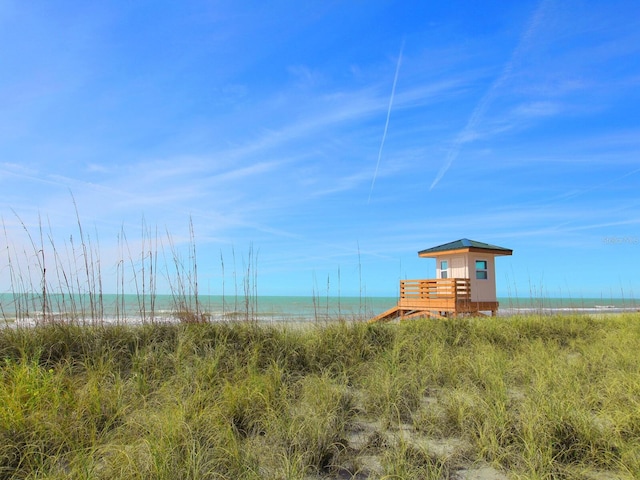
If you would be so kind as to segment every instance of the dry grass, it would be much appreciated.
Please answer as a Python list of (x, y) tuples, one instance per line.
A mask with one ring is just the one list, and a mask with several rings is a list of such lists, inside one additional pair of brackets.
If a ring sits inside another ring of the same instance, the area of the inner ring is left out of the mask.
[(305, 328), (257, 325), (252, 323), (101, 326), (50, 325), (26, 329), (0, 329), (0, 478), (200, 478), (283, 478), (464, 478), (474, 467), (497, 478), (565, 478), (640, 478), (640, 316), (626, 315), (596, 319), (584, 316), (449, 320), (420, 320), (394, 326), (338, 322)]

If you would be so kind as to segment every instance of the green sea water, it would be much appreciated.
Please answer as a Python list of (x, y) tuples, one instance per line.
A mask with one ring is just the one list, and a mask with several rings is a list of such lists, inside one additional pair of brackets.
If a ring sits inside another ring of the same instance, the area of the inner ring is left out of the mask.
[[(178, 297), (171, 295), (137, 295), (133, 294), (117, 295), (109, 294), (77, 295), (48, 294), (45, 301), (42, 295), (32, 294), (5, 294), (0, 294), (0, 317), (8, 322), (24, 321), (33, 322), (43, 318), (82, 321), (95, 321), (111, 323), (157, 321), (175, 321), (181, 311), (198, 311), (206, 313), (208, 319), (215, 321), (251, 319), (262, 321), (313, 321), (343, 318), (349, 320), (366, 320), (392, 307), (398, 302), (396, 297), (258, 296), (253, 297), (206, 295), (195, 297)], [(500, 304), (499, 315), (509, 315), (523, 313), (602, 312), (640, 311), (640, 299), (608, 298), (498, 298)]]
[(26, 294), (6, 294), (0, 294), (0, 317), (7, 319), (43, 317), (44, 313), (53, 318), (93, 319), (97, 317), (110, 322), (122, 320), (132, 321), (139, 320), (170, 320), (175, 317), (176, 312), (187, 311), (198, 311), (206, 313), (211, 320), (239, 319), (248, 318), (269, 321), (292, 321), (340, 318), (353, 319), (368, 318), (395, 305), (397, 299), (378, 297), (340, 297), (282, 296), (262, 296), (258, 297), (203, 295), (199, 296), (145, 295), (126, 294), (122, 295), (105, 294), (101, 295), (72, 295), (48, 294), (45, 302), (42, 295)]

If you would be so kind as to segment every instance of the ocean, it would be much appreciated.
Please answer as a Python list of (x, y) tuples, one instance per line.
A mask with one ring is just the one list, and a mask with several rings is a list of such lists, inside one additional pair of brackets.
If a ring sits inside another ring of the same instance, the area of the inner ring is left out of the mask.
[[(334, 320), (340, 318), (348, 320), (366, 320), (396, 305), (397, 297), (257, 296), (250, 297), (236, 296), (202, 295), (197, 297), (165, 295), (104, 294), (84, 295), (48, 294), (44, 302), (43, 295), (0, 293), (0, 318), (5, 324), (18, 325), (36, 324), (44, 318), (50, 320), (105, 324), (118, 323), (169, 322), (178, 320), (186, 312), (199, 310), (205, 314), (204, 318), (209, 321), (254, 320), (261, 322), (310, 322)], [(500, 306), (498, 314), (502, 316), (531, 313), (612, 313), (640, 311), (640, 299), (607, 298), (514, 298), (504, 297), (498, 299)]]

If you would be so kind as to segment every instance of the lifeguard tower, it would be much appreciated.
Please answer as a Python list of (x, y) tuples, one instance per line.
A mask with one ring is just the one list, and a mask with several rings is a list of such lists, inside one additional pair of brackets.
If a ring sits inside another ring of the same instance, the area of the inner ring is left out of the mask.
[(496, 315), (499, 304), (497, 300), (495, 276), (495, 256), (512, 255), (513, 250), (468, 239), (461, 239), (456, 241), (426, 249), (418, 252), (419, 257), (436, 259), (436, 279), (400, 280), (400, 298), (396, 306), (369, 320), (369, 322), (388, 321), (398, 318), (403, 319), (414, 317), (429, 317), (442, 318), (463, 315), (475, 316)]

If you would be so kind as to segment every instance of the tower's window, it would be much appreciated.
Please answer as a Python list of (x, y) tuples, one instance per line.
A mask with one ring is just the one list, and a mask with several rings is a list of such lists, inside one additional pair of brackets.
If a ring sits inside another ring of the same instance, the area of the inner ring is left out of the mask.
[(488, 275), (487, 262), (486, 260), (477, 260), (475, 261), (476, 271), (476, 279), (484, 279), (484, 280), (488, 279)]
[(440, 262), (440, 278), (444, 279), (448, 278), (448, 261), (444, 261), (444, 260)]

